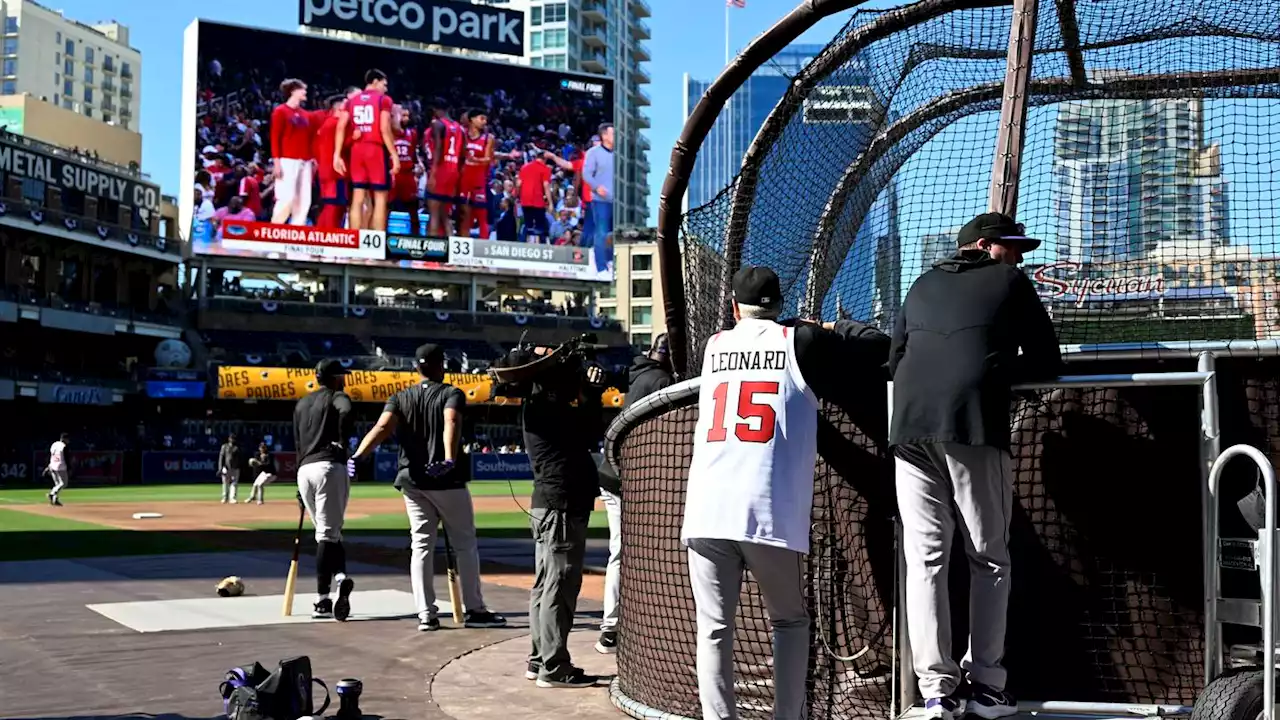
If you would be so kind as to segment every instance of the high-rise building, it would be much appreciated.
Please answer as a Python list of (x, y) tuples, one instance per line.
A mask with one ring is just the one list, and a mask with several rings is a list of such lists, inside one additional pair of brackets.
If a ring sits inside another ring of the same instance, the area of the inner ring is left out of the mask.
[[(805, 142), (823, 151), (805, 154), (805, 148), (797, 148), (811, 181), (779, 202), (779, 193), (757, 193), (753, 215), (818, 219), (865, 137), (886, 117), (887, 109), (870, 87), (870, 70), (856, 57), (811, 92), (790, 121), (805, 124)], [(793, 80), (824, 48), (821, 44), (793, 44), (781, 51), (749, 77), (721, 112), (698, 152), (687, 195), (687, 210), (707, 204), (728, 186), (741, 168), (742, 160), (766, 119), (784, 97)], [(891, 323), (901, 302), (901, 243), (896, 186), (890, 179), (866, 209), (854, 231), (858, 234), (847, 256), (842, 259), (821, 306), (824, 317), (832, 317), (838, 308), (858, 318), (882, 324)], [(685, 117), (693, 110), (711, 83), (685, 76)], [(778, 262), (780, 258), (757, 257), (757, 262)], [(791, 253), (807, 253), (808, 248), (788, 248)], [(799, 242), (813, 241), (802, 233), (796, 236)], [(806, 286), (805, 278), (798, 278), (797, 286)]]
[(1058, 225), (1058, 252), (1060, 259), (1088, 263), (1108, 263), (1171, 254), (1202, 254), (1229, 244), (1227, 182), (1223, 175), (1219, 145), (1205, 142), (1203, 101), (1197, 99), (1085, 101), (1064, 103), (1058, 109), (1054, 154), (1055, 209)]
[(391, 39), (368, 37), (347, 32), (303, 28), (307, 31), (335, 37), (409, 48), (452, 53), (485, 59), (524, 64), (538, 67), (604, 75), (614, 80), (615, 170), (615, 224), (620, 227), (643, 227), (648, 224), (649, 140), (640, 132), (650, 127), (650, 121), (643, 109), (652, 103), (644, 88), (651, 82), (645, 64), (651, 58), (646, 41), (651, 37), (651, 29), (645, 19), (651, 16), (650, 0), (471, 0), (477, 4), (500, 6), (524, 12), (526, 19), (525, 57), (521, 58)]
[[(781, 51), (769, 62), (754, 72), (733, 96), (717, 118), (698, 153), (686, 196), (687, 207), (695, 208), (707, 203), (728, 185), (741, 167), (741, 162), (757, 132), (791, 85), (791, 81), (825, 46), (818, 44), (793, 44)], [(712, 83), (684, 74), (684, 118), (690, 114)]]
[(646, 20), (651, 14), (649, 0), (521, 0), (529, 3), (527, 52), (532, 66), (594, 73), (612, 77), (615, 85), (615, 223), (620, 226), (642, 227), (648, 225), (649, 140), (640, 132), (650, 127), (650, 122), (643, 109), (652, 103), (644, 88), (651, 83), (645, 64), (650, 58), (647, 42), (652, 32)]
[(600, 293), (596, 300), (600, 316), (618, 320), (628, 335), (631, 345), (639, 351), (648, 350), (654, 338), (666, 331), (663, 285), (659, 271), (656, 237), (652, 230), (640, 231), (625, 231), (615, 236), (615, 284)]
[(129, 28), (114, 21), (86, 24), (65, 17), (62, 13), (28, 0), (8, 0), (3, 3), (4, 29), (3, 49), (0, 72), (0, 96), (25, 95), (102, 122), (129, 130), (138, 129), (141, 106), (140, 88), (141, 54), (129, 44)]

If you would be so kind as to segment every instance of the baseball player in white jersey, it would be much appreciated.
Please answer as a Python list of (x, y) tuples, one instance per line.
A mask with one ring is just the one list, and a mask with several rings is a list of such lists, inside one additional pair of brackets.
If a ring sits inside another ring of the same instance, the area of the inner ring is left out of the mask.
[(809, 620), (804, 599), (803, 566), (809, 549), (813, 482), (816, 461), (819, 398), (846, 392), (862, 377), (881, 377), (890, 339), (869, 326), (847, 321), (822, 326), (810, 323), (778, 324), (782, 298), (779, 277), (767, 267), (744, 267), (733, 279), (733, 308), (737, 326), (710, 338), (705, 349), (693, 459), (690, 469), (681, 539), (687, 548), (697, 619), (697, 672), (703, 719), (736, 719), (732, 651), (735, 616), (743, 569), (751, 570), (761, 590), (774, 634), (774, 720), (798, 720), (803, 716), (809, 648)]
[(57, 441), (52, 444), (49, 451), (50, 457), (48, 468), (48, 472), (52, 479), (54, 484), (52, 489), (48, 496), (51, 505), (62, 506), (59, 498), (60, 492), (67, 486), (69, 478), (69, 470), (65, 453), (70, 436), (66, 433), (62, 433)]

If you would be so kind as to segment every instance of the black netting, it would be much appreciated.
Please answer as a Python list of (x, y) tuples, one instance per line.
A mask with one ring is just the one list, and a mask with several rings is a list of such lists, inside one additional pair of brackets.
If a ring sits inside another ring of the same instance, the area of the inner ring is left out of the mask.
[[(1177, 340), (1280, 337), (1276, 301), (1280, 144), (1280, 16), (1268, 2), (1077, 0), (1040, 3), (1018, 216), (1045, 244), (1027, 260), (1065, 343)], [(742, 263), (769, 264), (783, 280), (788, 310), (832, 318), (839, 311), (889, 327), (912, 280), (940, 256), (952, 252), (957, 228), (987, 206), (1012, 9), (986, 0), (924, 0), (894, 11), (859, 11), (796, 80), (755, 141), (738, 179), (711, 203), (688, 212), (683, 229), (691, 376), (697, 373), (702, 342), (726, 324), (727, 274)]]
[[(1011, 533), (1013, 580), (1006, 659), (1010, 690), (1023, 699), (1190, 705), (1202, 684), (1203, 656), (1198, 387), (1049, 390), (1014, 407), (1015, 513)], [(808, 693), (811, 718), (882, 718), (888, 716), (891, 688), (894, 542), (892, 465), (885, 451), (884, 398), (869, 398), (861, 409), (824, 406), (807, 579), (809, 609), (813, 624)], [(622, 613), (617, 690), (645, 707), (685, 717), (700, 716), (695, 675), (695, 616), (685, 556), (679, 537), (696, 412), (696, 393), (686, 391), (671, 410), (638, 421), (623, 417), (615, 426), (614, 454), (624, 483)], [(747, 579), (737, 617), (735, 660), (739, 710), (743, 718), (771, 718), (772, 695), (768, 623), (757, 588)], [(957, 660), (965, 653), (967, 633), (967, 564), (953, 562), (950, 587)], [(1272, 380), (1247, 383), (1233, 385), (1240, 409), (1274, 425), (1275, 409), (1262, 410), (1256, 400), (1276, 392)]]

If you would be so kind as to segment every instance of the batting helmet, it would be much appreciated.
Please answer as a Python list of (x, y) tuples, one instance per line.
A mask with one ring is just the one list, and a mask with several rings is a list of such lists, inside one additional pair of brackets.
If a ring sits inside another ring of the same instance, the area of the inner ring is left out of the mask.
[(245, 588), (245, 584), (238, 576), (230, 576), (225, 578), (217, 584), (216, 589), (218, 596), (223, 597), (237, 597), (243, 595)]

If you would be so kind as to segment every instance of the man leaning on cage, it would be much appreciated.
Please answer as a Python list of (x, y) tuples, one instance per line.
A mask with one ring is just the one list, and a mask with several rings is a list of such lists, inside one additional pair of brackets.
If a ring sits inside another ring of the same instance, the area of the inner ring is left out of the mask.
[[(1000, 213), (985, 213), (960, 229), (956, 256), (937, 263), (914, 282), (896, 318), (888, 364), (894, 383), (890, 441), (895, 458), (895, 489), (902, 526), (908, 635), (913, 664), (928, 718), (954, 720), (968, 713), (990, 720), (1015, 714), (1017, 702), (1005, 691), (1006, 671), (1002, 665), (1011, 577), (1008, 545), (1013, 489), (1009, 410), (1013, 384), (1055, 378), (1062, 362), (1054, 330), (1030, 279), (1016, 265), (1041, 242), (1026, 236), (1022, 225)], [(968, 651), (959, 665), (953, 658), (947, 581), (953, 536), (960, 529), (970, 572), (970, 637)]]

